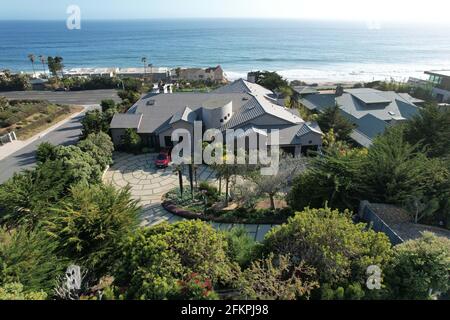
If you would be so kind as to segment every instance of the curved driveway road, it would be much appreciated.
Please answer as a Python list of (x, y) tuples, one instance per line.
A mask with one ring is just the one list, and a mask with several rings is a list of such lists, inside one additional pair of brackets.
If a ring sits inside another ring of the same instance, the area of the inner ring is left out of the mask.
[[(45, 135), (41, 138), (28, 145), (11, 155), (0, 161), (0, 184), (12, 177), (15, 172), (19, 172), (25, 169), (32, 167), (37, 163), (35, 157), (37, 147), (44, 142), (48, 142), (57, 145), (68, 145), (75, 144), (78, 140), (81, 133), (81, 120), (83, 119), (85, 112), (83, 112), (66, 123)], [(94, 108), (92, 105), (98, 105), (104, 99), (111, 99), (118, 100), (115, 90), (95, 90), (91, 91), (69, 92), (35, 92), (31, 91), (25, 92), (16, 92), (0, 93), (1, 96), (5, 96), (9, 99), (46, 99), (53, 103), (77, 105), (91, 105), (86, 110)]]

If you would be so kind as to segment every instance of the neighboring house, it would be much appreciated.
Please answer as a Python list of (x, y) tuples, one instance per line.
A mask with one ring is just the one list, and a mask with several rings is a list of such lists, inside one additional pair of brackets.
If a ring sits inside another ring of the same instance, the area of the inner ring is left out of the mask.
[(221, 66), (220, 66), (203, 69), (201, 68), (183, 68), (175, 69), (172, 71), (175, 75), (175, 79), (179, 80), (192, 81), (210, 81), (216, 83), (222, 83), (222, 84), (227, 82), (224, 72)]
[(118, 70), (117, 68), (73, 68), (71, 69), (65, 69), (63, 72), (64, 77), (91, 77), (95, 76), (98, 77), (104, 77), (109, 78), (113, 77), (117, 74)]
[(41, 90), (45, 90), (48, 83), (48, 79), (35, 78), (30, 80), (30, 83), (32, 87), (32, 90), (37, 90), (37, 91)]
[(443, 237), (450, 239), (450, 230), (426, 225), (413, 223), (410, 215), (406, 210), (394, 205), (387, 204), (371, 203), (367, 201), (361, 201), (359, 211), (359, 218), (372, 226), (370, 227), (377, 232), (384, 232), (388, 237), (393, 245), (397, 245), (409, 240), (414, 240), (420, 238), (423, 232), (430, 232), (435, 234), (436, 236)]
[(171, 80), (171, 71), (169, 68), (161, 67), (156, 67), (150, 66), (146, 68), (140, 67), (142, 68), (122, 68), (118, 69), (117, 75), (121, 77), (136, 78), (141, 78), (145, 77), (150, 79), (154, 82), (161, 82), (159, 81), (167, 82)]
[(219, 129), (225, 134), (227, 129), (243, 129), (246, 135), (254, 134), (259, 135), (277, 128), (280, 134), (280, 145), (282, 149), (295, 155), (299, 155), (310, 150), (319, 150), (322, 145), (322, 132), (316, 123), (305, 122), (293, 111), (276, 104), (273, 92), (255, 84), (241, 79), (210, 93), (184, 93), (162, 94), (150, 94), (140, 100), (125, 114), (116, 114), (111, 123), (111, 133), (115, 144), (119, 145), (127, 128), (136, 129), (142, 138), (145, 145), (154, 148), (164, 148), (173, 146), (171, 139), (173, 131), (179, 128), (187, 129), (193, 135), (194, 121), (203, 121), (203, 131), (213, 128)]
[(432, 86), (432, 95), (439, 103), (446, 102), (450, 102), (450, 70), (445, 71), (428, 71), (424, 73), (429, 75), (429, 82)]
[(304, 94), (300, 99), (300, 103), (304, 105), (309, 110), (320, 113), (326, 109), (337, 105), (340, 108), (342, 115), (355, 125), (355, 130), (351, 133), (351, 138), (360, 145), (366, 147), (370, 147), (374, 138), (384, 132), (387, 127), (409, 119), (418, 113), (419, 109), (418, 105), (424, 102), (423, 101), (412, 97), (408, 94), (377, 90), (368, 88), (352, 89), (345, 89), (339, 88), (336, 92), (323, 94), (317, 93)]

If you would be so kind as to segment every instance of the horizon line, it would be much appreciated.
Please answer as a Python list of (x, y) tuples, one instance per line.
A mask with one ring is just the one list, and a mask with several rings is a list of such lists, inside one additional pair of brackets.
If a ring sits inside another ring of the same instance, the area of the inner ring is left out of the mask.
[[(194, 20), (251, 20), (255, 21), (260, 20), (287, 21), (297, 21), (318, 22), (341, 23), (360, 23), (377, 22), (391, 24), (410, 24), (443, 25), (448, 25), (450, 21), (416, 21), (400, 20), (366, 19), (336, 19), (318, 18), (296, 17), (157, 17), (135, 18), (116, 18), (82, 18), (83, 21), (101, 21), (107, 22), (118, 21), (122, 22), (129, 21), (153, 21)], [(66, 19), (43, 18), (43, 19), (14, 18), (0, 19), (0, 22), (65, 22)]]

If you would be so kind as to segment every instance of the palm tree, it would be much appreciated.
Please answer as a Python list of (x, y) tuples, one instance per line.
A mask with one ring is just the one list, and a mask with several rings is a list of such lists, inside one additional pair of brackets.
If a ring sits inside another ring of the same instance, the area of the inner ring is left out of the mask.
[(193, 164), (189, 164), (188, 167), (189, 176), (191, 196), (192, 200), (194, 200), (194, 166)]
[(177, 172), (179, 180), (179, 186), (180, 190), (181, 198), (183, 198), (184, 189), (183, 182), (183, 165), (180, 164), (175, 166), (174, 171)]
[(33, 72), (34, 77), (36, 77), (35, 66), (34, 67), (35, 60), (36, 58), (34, 54), (29, 54), (28, 57), (29, 60), (31, 61)]
[(144, 82), (145, 82), (147, 70), (147, 57), (143, 57), (142, 56), (141, 61), (144, 65)]
[(38, 57), (40, 61), (41, 62), (43, 67), (44, 75), (46, 75), (46, 66), (45, 68), (47, 58), (45, 56), (41, 55), (38, 56), (40, 57)]

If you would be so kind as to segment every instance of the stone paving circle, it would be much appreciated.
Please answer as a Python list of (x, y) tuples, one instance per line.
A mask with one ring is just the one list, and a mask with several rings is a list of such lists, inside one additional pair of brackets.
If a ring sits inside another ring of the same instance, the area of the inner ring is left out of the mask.
[[(172, 214), (165, 210), (161, 205), (161, 199), (164, 194), (178, 186), (178, 175), (171, 166), (165, 169), (157, 169), (154, 164), (157, 154), (153, 154), (135, 155), (123, 153), (114, 153), (114, 163), (105, 174), (103, 178), (105, 183), (110, 183), (118, 188), (129, 186), (133, 199), (137, 200), (141, 203), (143, 210), (141, 226), (153, 226), (165, 221), (173, 223), (184, 219)], [(219, 230), (228, 230), (236, 226), (242, 226), (246, 228), (250, 236), (254, 237), (258, 241), (262, 241), (265, 235), (273, 226), (269, 225), (240, 225), (211, 223), (212, 226)], [(213, 170), (207, 166), (202, 165), (197, 169), (198, 181), (205, 181), (216, 182)], [(184, 177), (185, 183), (189, 183), (186, 179), (188, 173), (184, 171)]]

